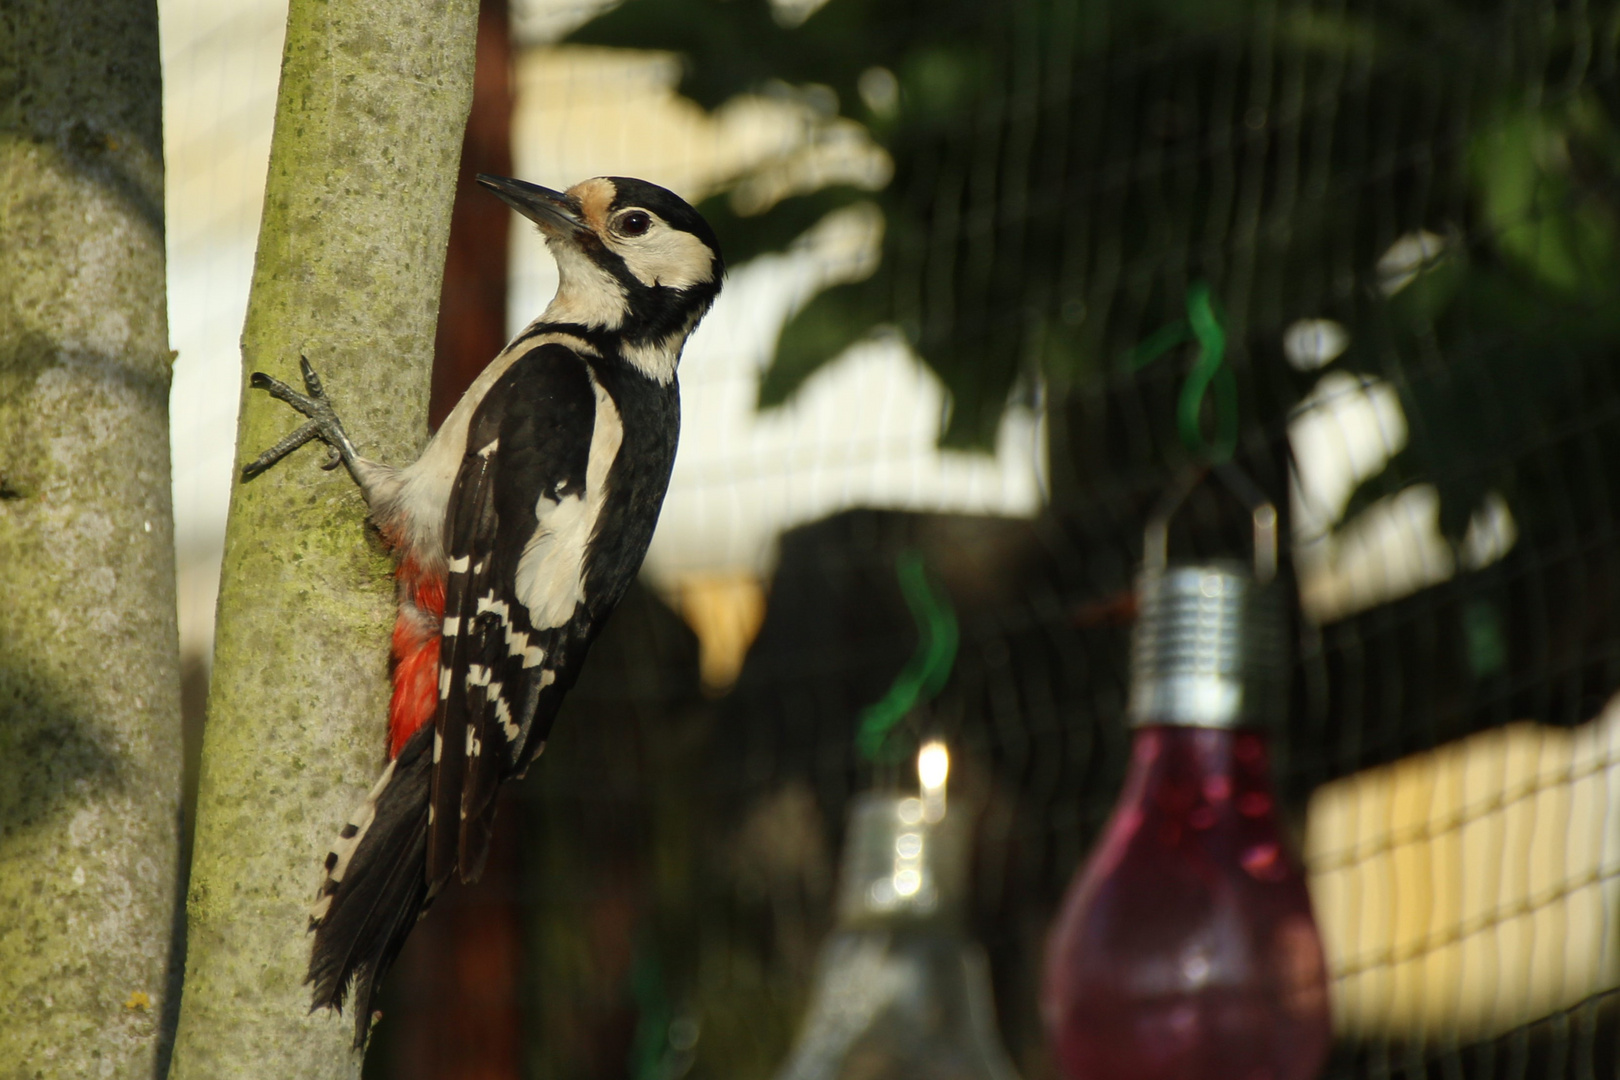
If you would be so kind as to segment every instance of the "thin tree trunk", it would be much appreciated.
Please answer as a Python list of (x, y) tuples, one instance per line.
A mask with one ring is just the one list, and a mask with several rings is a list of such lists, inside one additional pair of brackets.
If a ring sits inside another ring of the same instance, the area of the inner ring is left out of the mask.
[[(317, 469), (325, 456), (317, 443), (233, 492), (223, 568), (188, 915), (186, 988), (171, 1078), (189, 1080), (354, 1078), (360, 1073), (350, 1019), (309, 1011), (307, 918), (323, 856), (383, 765), (392, 592), (390, 560), (364, 525), (365, 505), (346, 474)], [(243, 343), (244, 371), (262, 370), (297, 385), (299, 354), (309, 357), (362, 454), (403, 464), (423, 443), (435, 322), (457, 165), (473, 79), (476, 0), (292, 0), (258, 256)], [(249, 460), (304, 419), (261, 393), (246, 393), (236, 461)]]
[(0, 9), (0, 437), (0, 1007), (0, 1078), (150, 1077), (166, 1052), (171, 940), (176, 907), (180, 758), (179, 683), (168, 435), (169, 353), (165, 301), (160, 68), (155, 0), (8, 0)]

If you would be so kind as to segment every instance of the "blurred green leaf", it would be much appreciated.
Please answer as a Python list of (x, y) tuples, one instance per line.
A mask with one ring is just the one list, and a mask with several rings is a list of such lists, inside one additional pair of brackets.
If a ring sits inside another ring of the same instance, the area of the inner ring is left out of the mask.
[(1591, 96), (1580, 96), (1552, 108), (1505, 108), (1476, 134), (1471, 160), (1484, 220), (1503, 254), (1542, 284), (1567, 297), (1612, 302), (1620, 298), (1620, 211), (1616, 206), (1614, 180), (1620, 172), (1620, 132)]
[(782, 332), (774, 360), (760, 384), (758, 402), (761, 409), (781, 405), (823, 364), (875, 330), (883, 314), (864, 282), (835, 286), (820, 293), (787, 322)]

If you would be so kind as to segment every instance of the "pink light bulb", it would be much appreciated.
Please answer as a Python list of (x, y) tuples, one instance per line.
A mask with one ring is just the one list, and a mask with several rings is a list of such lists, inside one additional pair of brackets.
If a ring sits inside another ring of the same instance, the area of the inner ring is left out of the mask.
[(1137, 729), (1126, 786), (1096, 849), (1071, 886), (1050, 941), (1042, 997), (1045, 1020), (1061, 1069), (1070, 1080), (1310, 1080), (1326, 1059), (1331, 1033), (1325, 964), (1303, 871), (1278, 819), (1264, 733), (1251, 727), (1276, 705), (1283, 635), (1246, 572), (1224, 565), (1176, 568), (1143, 578), (1143, 613), (1133, 665), (1132, 720)]

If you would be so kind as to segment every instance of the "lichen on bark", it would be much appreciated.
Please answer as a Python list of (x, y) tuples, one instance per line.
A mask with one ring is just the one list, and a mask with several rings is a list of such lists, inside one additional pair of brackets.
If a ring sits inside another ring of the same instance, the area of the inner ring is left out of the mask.
[[(388, 557), (364, 526), (364, 503), (346, 474), (317, 469), (324, 458), (317, 443), (232, 492), (200, 783), (196, 844), (187, 906), (189, 945), (185, 994), (171, 1078), (219, 1080), (250, 1077), (353, 1078), (361, 1068), (348, 1019), (308, 1011), (306, 920), (323, 856), (383, 765), (392, 587)], [(423, 443), (435, 322), (459, 150), (471, 98), (477, 3), (470, 0), (291, 0), (258, 254), (243, 341), (244, 371), (262, 370), (297, 385), (299, 355), (309, 357), (362, 453), (388, 461), (406, 462)], [(244, 393), (237, 450), (239, 466), (303, 420), (264, 394)]]
[(155, 0), (10, 0), (0, 7), (0, 588), (5, 612), (0, 617), (0, 1078), (151, 1077), (165, 1054), (177, 878), (180, 778), (180, 712), (168, 434), (169, 353), (165, 301), (160, 68)]

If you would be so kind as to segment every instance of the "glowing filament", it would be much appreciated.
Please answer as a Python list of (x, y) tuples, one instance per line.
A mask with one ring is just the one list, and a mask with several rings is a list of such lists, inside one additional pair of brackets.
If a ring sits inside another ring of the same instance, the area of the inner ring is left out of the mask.
[(924, 811), (924, 819), (931, 823), (940, 821), (945, 814), (946, 784), (950, 767), (949, 753), (943, 741), (932, 740), (923, 744), (918, 753), (917, 768)]

